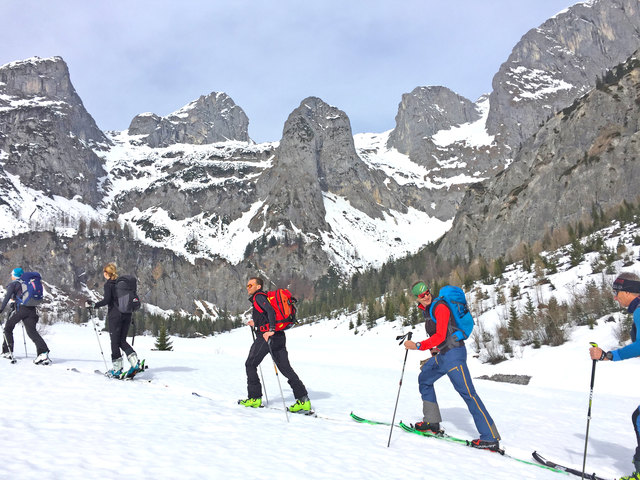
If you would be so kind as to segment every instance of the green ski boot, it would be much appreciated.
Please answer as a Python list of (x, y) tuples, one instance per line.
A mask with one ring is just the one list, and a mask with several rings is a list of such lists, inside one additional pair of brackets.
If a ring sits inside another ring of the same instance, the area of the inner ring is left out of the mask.
[(296, 404), (294, 404), (288, 408), (289, 411), (295, 413), (306, 413), (311, 412), (311, 404), (309, 398), (306, 396), (296, 400)]
[(250, 398), (242, 400), (238, 400), (238, 404), (239, 404), (246, 407), (256, 408), (260, 408), (262, 404), (262, 402), (261, 398)]

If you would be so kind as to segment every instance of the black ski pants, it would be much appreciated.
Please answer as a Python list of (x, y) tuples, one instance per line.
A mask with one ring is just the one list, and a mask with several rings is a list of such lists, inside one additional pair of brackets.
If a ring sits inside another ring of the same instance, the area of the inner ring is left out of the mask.
[[(273, 358), (280, 373), (286, 377), (296, 399), (302, 398), (308, 394), (306, 388), (290, 364), (286, 347), (286, 337), (284, 332), (276, 332), (270, 339), (271, 349), (273, 354)], [(269, 346), (261, 334), (259, 332), (251, 347), (245, 364), (247, 375), (248, 398), (262, 398), (262, 389), (257, 369), (262, 361), (269, 353)]]
[(13, 330), (18, 323), (22, 321), (28, 336), (32, 340), (36, 347), (37, 355), (48, 352), (49, 348), (43, 339), (37, 331), (36, 325), (39, 319), (37, 314), (36, 307), (28, 307), (23, 305), (18, 308), (10, 317), (5, 325), (4, 332), (6, 339), (3, 343), (2, 351), (5, 353), (9, 351), (13, 352), (14, 344)]
[(121, 349), (124, 351), (127, 357), (133, 353), (135, 353), (131, 345), (127, 343), (126, 339), (132, 320), (132, 313), (121, 313), (115, 310), (108, 314), (108, 327), (110, 338), (112, 357), (112, 361), (121, 358)]

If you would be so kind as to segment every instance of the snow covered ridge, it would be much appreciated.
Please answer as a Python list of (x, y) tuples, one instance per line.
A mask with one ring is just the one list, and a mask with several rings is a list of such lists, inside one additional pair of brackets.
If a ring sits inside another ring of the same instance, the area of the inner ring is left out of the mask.
[(488, 133), (486, 129), (486, 123), (490, 107), (488, 96), (483, 96), (477, 103), (477, 107), (481, 114), (480, 118), (475, 121), (455, 126), (448, 129), (440, 130), (431, 137), (434, 143), (440, 147), (447, 147), (455, 143), (460, 143), (468, 147), (476, 147), (489, 146), (495, 144), (495, 136)]
[(0, 113), (22, 108), (27, 107), (31, 108), (36, 107), (44, 107), (55, 108), (59, 110), (64, 106), (68, 106), (67, 102), (48, 100), (44, 97), (37, 96), (28, 98), (7, 95), (5, 94), (0, 94)]
[(353, 208), (345, 199), (329, 193), (324, 194), (324, 206), (327, 213), (327, 221), (332, 227), (332, 232), (322, 232), (323, 247), (336, 267), (342, 266), (342, 272), (347, 265), (346, 274), (351, 275), (361, 269), (381, 267), (384, 263), (416, 252), (423, 247), (426, 239), (434, 241), (445, 233), (451, 227), (452, 219), (445, 222), (413, 208), (409, 208), (406, 214), (393, 211), (388, 215), (384, 213), (384, 220), (374, 219)]
[[(57, 195), (47, 196), (43, 192), (32, 189), (24, 185), (17, 176), (1, 171), (0, 176), (0, 196), (4, 201), (0, 206), (0, 215), (4, 219), (0, 224), (0, 238), (8, 238), (32, 231), (55, 231), (59, 234), (65, 236), (75, 235), (80, 222), (100, 221), (104, 218), (95, 210), (78, 199), (68, 199)], [(4, 156), (0, 150), (0, 162)]]
[(12, 68), (21, 67), (25, 65), (31, 65), (36, 66), (44, 62), (58, 61), (62, 61), (62, 57), (58, 56), (47, 58), (43, 58), (36, 56), (17, 61), (10, 62), (0, 66), (0, 68), (7, 68), (11, 69)]
[[(397, 149), (387, 147), (387, 141), (391, 130), (380, 134), (367, 133), (354, 135), (354, 142), (358, 155), (370, 168), (380, 170), (399, 185), (403, 186), (412, 184), (421, 189), (440, 190), (445, 190), (457, 185), (466, 185), (480, 182), (486, 178), (480, 172), (468, 173), (460, 173), (454, 176), (446, 176), (438, 174), (446, 170), (457, 169), (466, 169), (467, 163), (457, 161), (457, 157), (445, 160), (433, 158), (439, 166), (433, 169), (429, 169), (412, 161), (409, 156), (401, 153)], [(471, 141), (472, 137), (465, 137), (466, 134), (458, 135), (460, 131), (453, 127), (449, 132), (453, 131), (451, 142), (449, 145), (459, 141), (463, 142), (467, 139)], [(473, 127), (466, 132), (475, 131), (477, 127)], [(464, 130), (464, 125), (458, 127)]]
[(504, 83), (514, 89), (508, 92), (513, 95), (513, 101), (518, 102), (525, 100), (539, 100), (543, 99), (547, 96), (556, 94), (559, 90), (573, 90), (575, 86), (559, 77), (555, 77), (551, 74), (542, 70), (533, 68), (528, 68), (522, 65), (510, 68), (509, 75), (510, 79)]

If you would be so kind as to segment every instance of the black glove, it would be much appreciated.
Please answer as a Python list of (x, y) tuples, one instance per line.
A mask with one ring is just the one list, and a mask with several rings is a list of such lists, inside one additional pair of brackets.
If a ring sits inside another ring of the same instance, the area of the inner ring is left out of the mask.
[(85, 304), (85, 307), (89, 309), (93, 309), (95, 304), (95, 303), (89, 300), (87, 300)]

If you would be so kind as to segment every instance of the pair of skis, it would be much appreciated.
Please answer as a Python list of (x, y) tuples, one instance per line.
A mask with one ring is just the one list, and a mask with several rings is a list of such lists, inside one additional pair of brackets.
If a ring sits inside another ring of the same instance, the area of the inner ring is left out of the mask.
[[(576, 469), (564, 466), (546, 459), (535, 450), (532, 455), (535, 462), (530, 461), (508, 455), (503, 449), (494, 450), (488, 449), (478, 449), (481, 450), (486, 450), (498, 453), (505, 457), (518, 462), (556, 472), (557, 473), (572, 474), (582, 477), (582, 472)], [(396, 426), (406, 432), (458, 444), (464, 446), (475, 448), (469, 440), (464, 439), (452, 436), (445, 433), (441, 434), (437, 434), (432, 432), (416, 430), (413, 426), (403, 423), (401, 420)], [(366, 419), (357, 415), (352, 412), (350, 417), (357, 422), (375, 425), (380, 425), (391, 426), (390, 422), (372, 420)], [(583, 478), (589, 480), (606, 480), (594, 474), (585, 474)]]
[[(131, 374), (121, 375), (113, 375), (109, 372), (105, 372), (97, 369), (92, 372), (94, 373), (111, 379), (118, 380), (127, 381), (131, 381), (140, 373), (144, 372), (149, 366), (144, 365), (144, 359), (141, 363), (141, 368), (135, 371)], [(67, 370), (78, 373), (88, 373), (80, 371), (76, 368), (68, 368)], [(149, 378), (144, 380), (148, 382), (152, 382)]]

